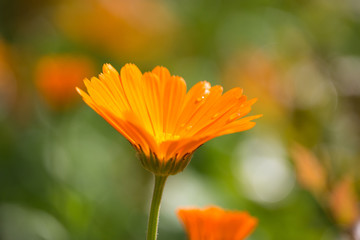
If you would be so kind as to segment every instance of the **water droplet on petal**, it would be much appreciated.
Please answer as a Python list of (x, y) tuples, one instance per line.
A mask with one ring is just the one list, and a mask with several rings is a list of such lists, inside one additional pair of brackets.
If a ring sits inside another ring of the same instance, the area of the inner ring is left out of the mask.
[(204, 100), (205, 98), (205, 96), (202, 96), (196, 99), (196, 103), (198, 103)]
[(187, 125), (186, 130), (190, 130), (192, 127), (193, 126), (188, 126)]
[(215, 113), (212, 117), (212, 119), (213, 119), (217, 118), (220, 114), (219, 113)]
[(235, 113), (231, 115), (230, 116), (228, 120), (229, 122), (233, 121), (239, 117), (240, 115), (240, 113)]

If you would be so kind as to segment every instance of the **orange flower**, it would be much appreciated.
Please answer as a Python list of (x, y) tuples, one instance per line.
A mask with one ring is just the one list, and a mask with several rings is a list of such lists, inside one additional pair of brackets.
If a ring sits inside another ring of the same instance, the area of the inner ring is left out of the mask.
[(257, 224), (257, 219), (245, 212), (233, 211), (227, 211), (214, 206), (203, 209), (193, 208), (195, 209), (180, 209), (177, 213), (179, 218), (183, 223), (190, 240), (241, 240), (245, 238), (253, 231)]
[(37, 87), (40, 93), (51, 107), (58, 110), (66, 108), (72, 105), (77, 99), (74, 90), (75, 87), (82, 83), (83, 77), (92, 73), (93, 65), (87, 58), (68, 55), (62, 55), (58, 56), (48, 56), (41, 58), (36, 67), (35, 78)]
[(255, 123), (250, 121), (260, 117), (260, 115), (245, 117), (250, 111), (256, 99), (248, 100), (242, 93), (242, 89), (236, 87), (222, 95), (222, 86), (211, 86), (208, 82), (204, 81), (198, 83), (186, 93), (186, 83), (180, 76), (171, 76), (166, 68), (157, 66), (152, 72), (143, 73), (133, 64), (126, 64), (121, 70), (120, 74), (109, 64), (105, 64), (99, 78), (84, 79), (88, 94), (78, 88), (77, 89), (85, 102), (106, 120), (126, 138), (135, 148), (144, 167), (155, 174), (164, 176), (176, 173), (183, 170), (190, 160), (193, 152), (202, 144), (215, 137), (236, 132), (247, 130), (253, 127)]
[[(124, 0), (86, 0), (86, 8), (83, 1), (63, 0), (61, 6), (54, 9), (54, 21), (59, 30), (62, 30), (66, 36), (72, 40), (95, 49), (99, 49), (114, 58), (129, 56), (144, 60), (154, 59), (167, 54), (175, 45), (178, 38), (180, 25), (172, 8), (162, 0), (136, 0), (132, 1)], [(151, 42), (151, 48), (149, 48), (149, 42)]]
[(343, 177), (343, 179), (336, 183), (330, 194), (329, 199), (330, 209), (332, 212), (334, 217), (338, 223), (344, 227), (350, 227), (359, 219), (360, 215), (360, 209), (358, 205), (359, 200), (356, 194), (353, 177), (349, 176)]
[(298, 180), (301, 185), (306, 189), (312, 192), (313, 194), (318, 195), (324, 192), (326, 188), (327, 177), (326, 170), (319, 160), (310, 150), (299, 144), (295, 143), (291, 149), (291, 154), (294, 162)]

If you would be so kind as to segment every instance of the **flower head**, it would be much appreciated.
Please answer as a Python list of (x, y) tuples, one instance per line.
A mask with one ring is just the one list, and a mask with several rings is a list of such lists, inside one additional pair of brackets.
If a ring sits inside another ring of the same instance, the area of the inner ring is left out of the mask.
[(245, 238), (253, 231), (257, 224), (257, 219), (245, 212), (233, 211), (227, 211), (217, 207), (214, 206), (203, 209), (194, 208), (192, 209), (179, 209), (177, 213), (180, 220), (182, 221), (189, 238), (189, 240), (241, 240)]
[(144, 167), (158, 175), (171, 175), (183, 170), (189, 162), (194, 151), (201, 145), (214, 137), (250, 129), (256, 124), (250, 121), (261, 116), (244, 117), (249, 113), (256, 99), (248, 100), (242, 93), (242, 89), (236, 87), (222, 95), (223, 90), (221, 86), (211, 86), (208, 82), (204, 81), (198, 83), (186, 92), (186, 82), (180, 76), (172, 76), (166, 68), (158, 66), (150, 72), (143, 73), (133, 64), (127, 64), (121, 69), (120, 74), (109, 64), (105, 64), (99, 78), (94, 77), (90, 80), (84, 79), (88, 94), (77, 88), (78, 92), (83, 98), (85, 102), (106, 120), (126, 138), (135, 148)]

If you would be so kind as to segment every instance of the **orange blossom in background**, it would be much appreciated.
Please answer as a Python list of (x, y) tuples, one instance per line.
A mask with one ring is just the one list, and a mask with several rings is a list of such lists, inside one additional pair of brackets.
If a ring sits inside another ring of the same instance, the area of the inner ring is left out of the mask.
[(187, 209), (179, 209), (177, 213), (179, 218), (182, 222), (189, 238), (189, 240), (241, 240), (246, 238), (255, 228), (257, 224), (257, 219), (251, 216), (247, 212), (233, 211), (227, 211), (215, 206), (212, 206), (204, 209), (193, 208)]

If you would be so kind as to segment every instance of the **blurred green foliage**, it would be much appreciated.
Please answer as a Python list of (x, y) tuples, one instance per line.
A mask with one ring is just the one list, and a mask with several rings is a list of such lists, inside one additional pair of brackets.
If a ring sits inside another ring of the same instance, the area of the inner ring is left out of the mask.
[[(118, 70), (125, 62), (134, 62), (145, 72), (158, 65), (165, 65), (174, 74), (184, 77), (189, 87), (201, 80), (223, 85), (226, 90), (236, 86), (243, 87), (246, 95), (259, 98), (252, 113), (265, 113), (253, 130), (211, 140), (199, 149), (184, 172), (170, 178), (165, 190), (160, 220), (159, 239), (187, 239), (175, 215), (176, 207), (191, 205), (201, 206), (215, 204), (228, 209), (246, 210), (259, 219), (259, 225), (249, 239), (306, 240), (360, 239), (359, 204), (360, 110), (360, 3), (356, 0), (297, 0), (293, 1), (277, 0), (234, 1), (220, 0), (162, 0), (152, 1), (78, 0), (74, 1), (60, 0), (46, 1), (0, 0), (0, 240), (47, 239), (51, 240), (144, 239), (153, 180), (151, 174), (142, 169), (130, 144), (98, 115), (80, 101), (68, 108), (60, 109), (52, 108), (36, 84), (35, 70), (42, 56), (70, 55), (86, 57), (96, 65), (95, 73), (100, 73), (102, 64), (110, 61)], [(313, 192), (300, 176), (311, 176), (319, 174), (296, 164), (305, 157), (304, 152), (292, 152), (294, 143), (301, 144), (323, 170), (325, 186), (318, 192)], [(340, 184), (345, 177), (351, 179), (351, 186), (347, 188)], [(350, 215), (342, 215), (351, 204)]]

